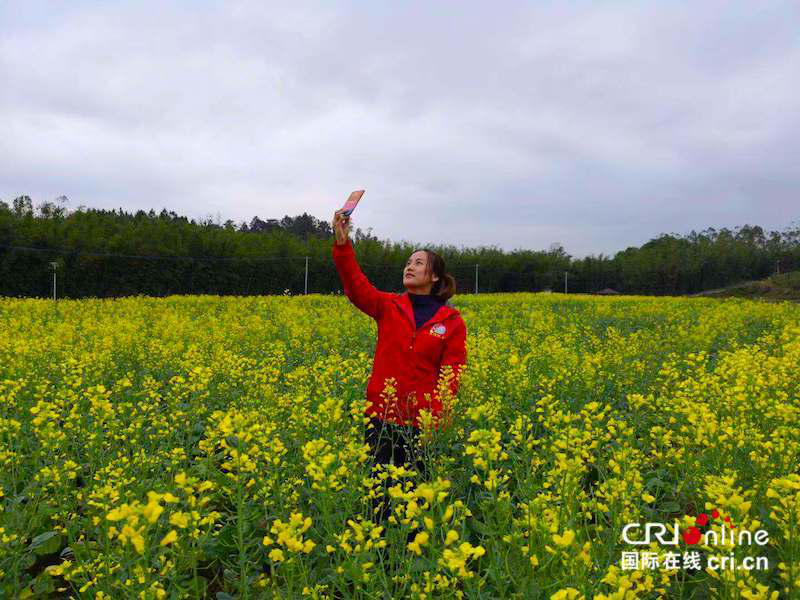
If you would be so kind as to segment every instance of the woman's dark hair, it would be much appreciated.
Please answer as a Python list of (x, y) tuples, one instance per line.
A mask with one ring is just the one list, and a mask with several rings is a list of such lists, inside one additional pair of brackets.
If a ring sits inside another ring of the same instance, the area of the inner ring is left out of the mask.
[(422, 251), (426, 252), (428, 259), (428, 271), (437, 276), (438, 280), (432, 284), (431, 294), (437, 297), (443, 301), (449, 300), (456, 292), (456, 282), (454, 278), (451, 274), (446, 272), (446, 268), (444, 260), (439, 254), (424, 247)]

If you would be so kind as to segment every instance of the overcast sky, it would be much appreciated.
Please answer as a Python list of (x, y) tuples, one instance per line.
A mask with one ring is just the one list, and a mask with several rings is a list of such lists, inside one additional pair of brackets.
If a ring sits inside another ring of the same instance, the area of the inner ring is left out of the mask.
[(353, 217), (354, 224), (383, 238), (425, 243), (543, 249), (559, 241), (572, 256), (614, 252), (664, 233), (755, 224), (778, 231), (800, 220), (800, 2), (784, 2), (361, 2), (40, 2), (0, 2), (0, 200), (27, 194), (37, 203), (65, 194), (75, 207), (171, 210), (189, 217), (242, 221), (308, 213), (327, 221), (353, 188), (368, 190)]

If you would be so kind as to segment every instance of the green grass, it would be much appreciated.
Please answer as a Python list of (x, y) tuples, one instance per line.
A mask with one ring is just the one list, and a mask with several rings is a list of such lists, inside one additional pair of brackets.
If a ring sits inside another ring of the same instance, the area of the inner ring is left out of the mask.
[(711, 297), (736, 297), (777, 301), (787, 300), (794, 301), (800, 301), (800, 270), (769, 277), (763, 280), (734, 287), (707, 295)]

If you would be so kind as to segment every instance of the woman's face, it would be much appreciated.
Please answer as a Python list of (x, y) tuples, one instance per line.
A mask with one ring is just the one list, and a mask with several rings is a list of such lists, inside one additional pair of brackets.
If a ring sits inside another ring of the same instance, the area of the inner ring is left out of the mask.
[(439, 278), (429, 269), (427, 252), (420, 250), (413, 253), (409, 258), (404, 269), (403, 278), (403, 283), (406, 288), (413, 293), (424, 294), (430, 293), (432, 286)]

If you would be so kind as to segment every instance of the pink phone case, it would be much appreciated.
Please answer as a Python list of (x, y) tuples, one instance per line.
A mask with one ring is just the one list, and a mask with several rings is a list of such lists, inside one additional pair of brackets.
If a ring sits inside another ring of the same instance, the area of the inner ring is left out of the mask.
[(344, 216), (350, 216), (353, 211), (366, 190), (358, 190), (352, 192), (342, 208)]

